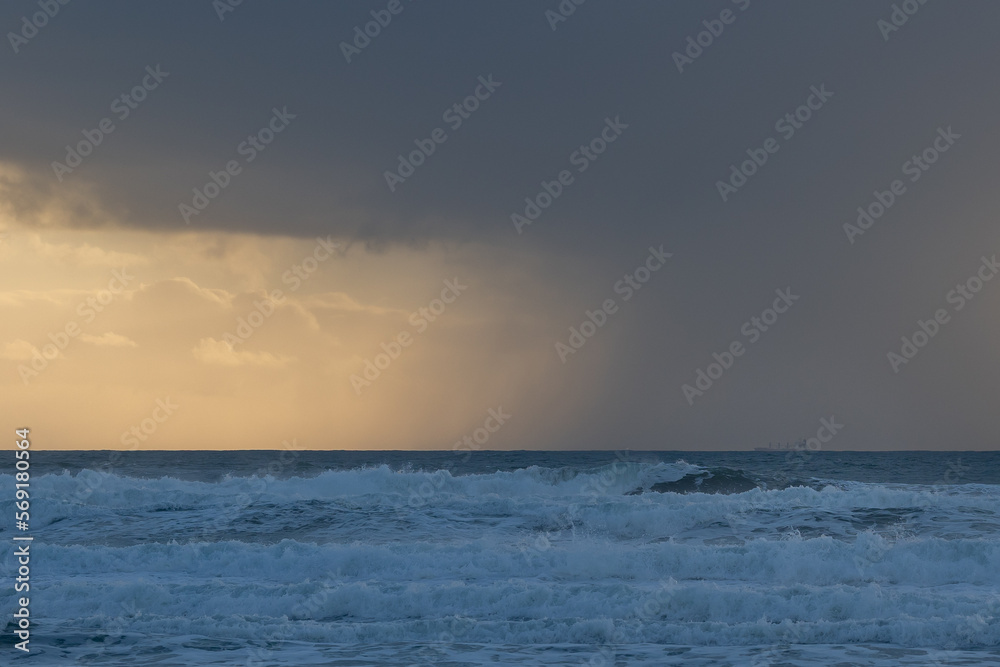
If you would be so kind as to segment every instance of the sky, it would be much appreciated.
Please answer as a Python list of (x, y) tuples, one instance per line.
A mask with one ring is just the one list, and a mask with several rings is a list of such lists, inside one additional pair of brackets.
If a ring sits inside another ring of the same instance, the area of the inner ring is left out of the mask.
[(998, 3), (985, 0), (951, 2), (579, 2), (249, 2), (198, 0), (94, 3), (14, 0), (1, 6), (0, 129), (0, 395), (8, 428), (30, 427), (39, 448), (66, 449), (376, 449), (737, 450), (802, 439), (823, 449), (995, 449), (1000, 441), (1000, 299), (997, 177), (1000, 173)]

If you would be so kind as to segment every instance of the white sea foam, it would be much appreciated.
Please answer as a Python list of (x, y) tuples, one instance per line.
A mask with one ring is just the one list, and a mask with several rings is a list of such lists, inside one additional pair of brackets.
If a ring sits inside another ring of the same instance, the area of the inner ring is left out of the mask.
[[(673, 464), (623, 463), (577, 472), (539, 468), (476, 475), (394, 470), (384, 466), (289, 479), (229, 477), (213, 483), (164, 478), (144, 479), (94, 473), (44, 475), (33, 479), (34, 563), (40, 575), (31, 583), (38, 634), (77, 639), (71, 662), (93, 648), (100, 633), (114, 634), (119, 645), (158, 643), (178, 654), (199, 649), (199, 642), (230, 642), (234, 656), (264, 651), (318, 664), (349, 645), (412, 647), (411, 663), (478, 656), (492, 646), (519, 645), (505, 654), (510, 664), (545, 664), (553, 656), (525, 653), (527, 645), (562, 646), (569, 664), (584, 664), (603, 650), (631, 651), (649, 664), (673, 664), (655, 650), (678, 645), (686, 652), (726, 646), (733, 664), (758, 658), (786, 643), (829, 647), (823, 655), (850, 659), (841, 644), (896, 647), (871, 650), (870, 664), (900, 664), (952, 648), (985, 661), (984, 650), (1000, 648), (1000, 491), (993, 485), (965, 485), (946, 488), (835, 482), (731, 494), (648, 492), (650, 486), (707, 472), (679, 461)], [(0, 570), (9, 577), (13, 546), (0, 542)], [(10, 614), (14, 601), (0, 598), (0, 613)], [(264, 640), (293, 642), (262, 648)], [(892, 655), (903, 647), (917, 653)]]

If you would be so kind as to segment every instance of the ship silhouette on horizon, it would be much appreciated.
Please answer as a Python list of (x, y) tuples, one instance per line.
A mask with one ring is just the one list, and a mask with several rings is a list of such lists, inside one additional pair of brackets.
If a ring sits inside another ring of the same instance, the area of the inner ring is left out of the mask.
[(772, 451), (776, 452), (789, 451), (798, 451), (806, 449), (806, 439), (804, 438), (794, 442), (777, 443), (769, 442), (768, 447), (755, 447), (753, 451)]

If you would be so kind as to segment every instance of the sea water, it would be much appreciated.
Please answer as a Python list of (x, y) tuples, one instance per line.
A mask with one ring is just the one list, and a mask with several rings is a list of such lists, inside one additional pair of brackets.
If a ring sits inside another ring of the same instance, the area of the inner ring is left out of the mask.
[[(11, 521), (0, 522), (1, 613), (7, 625), (0, 644), (4, 664), (62, 665), (831, 665), (1000, 665), (1000, 453), (702, 452), (284, 452), (32, 452), (31, 653), (14, 650), (15, 561)], [(14, 478), (0, 473), (0, 512), (13, 518)]]

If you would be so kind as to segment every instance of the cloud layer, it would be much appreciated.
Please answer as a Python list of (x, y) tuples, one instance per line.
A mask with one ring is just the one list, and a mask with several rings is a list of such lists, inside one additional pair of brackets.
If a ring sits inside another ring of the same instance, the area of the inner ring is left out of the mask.
[[(0, 74), (4, 123), (0, 130), (0, 394), (23, 417), (49, 423), (54, 447), (116, 447), (119, 434), (167, 394), (184, 406), (155, 435), (161, 447), (269, 447), (294, 434), (314, 447), (446, 447), (501, 402), (515, 416), (492, 446), (518, 448), (739, 448), (802, 436), (819, 418), (833, 414), (846, 425), (837, 446), (864, 448), (994, 448), (1000, 431), (989, 399), (997, 390), (997, 284), (986, 281), (960, 309), (947, 297), (997, 252), (997, 92), (996, 3), (926, 4), (897, 16), (892, 5), (857, 1), (777, 7), (758, 2), (581, 4), (570, 14), (557, 3), (403, 3), (387, 24), (371, 29), (385, 3), (244, 3), (219, 17), (212, 4), (193, 0), (161, 4), (67, 5), (32, 37), (14, 41)], [(951, 319), (901, 367), (888, 362), (941, 307)], [(17, 32), (37, 4), (17, 1), (0, 8), (0, 23)], [(650, 247), (673, 254), (662, 268), (642, 278)], [(800, 296), (788, 312), (768, 314), (780, 289)], [(40, 354), (47, 364), (25, 384), (20, 368)], [(453, 302), (444, 302), (445, 280), (469, 285)]]

